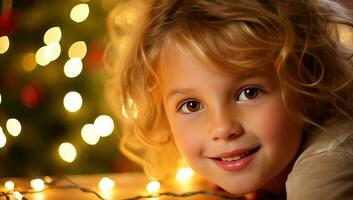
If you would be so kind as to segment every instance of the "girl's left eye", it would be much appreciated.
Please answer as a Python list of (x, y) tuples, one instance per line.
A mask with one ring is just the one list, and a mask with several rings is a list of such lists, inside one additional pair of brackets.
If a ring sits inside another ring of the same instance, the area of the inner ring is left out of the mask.
[(237, 97), (237, 101), (247, 101), (252, 100), (256, 98), (258, 98), (263, 95), (264, 91), (262, 89), (255, 87), (247, 87), (243, 89), (242, 89)]

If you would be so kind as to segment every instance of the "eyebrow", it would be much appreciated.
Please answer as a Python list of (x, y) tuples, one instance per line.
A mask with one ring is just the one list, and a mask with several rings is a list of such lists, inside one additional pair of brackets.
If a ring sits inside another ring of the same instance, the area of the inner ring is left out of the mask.
[(166, 96), (166, 100), (167, 100), (176, 95), (179, 94), (191, 93), (191, 92), (195, 91), (194, 89), (190, 88), (174, 88), (176, 89), (171, 89)]

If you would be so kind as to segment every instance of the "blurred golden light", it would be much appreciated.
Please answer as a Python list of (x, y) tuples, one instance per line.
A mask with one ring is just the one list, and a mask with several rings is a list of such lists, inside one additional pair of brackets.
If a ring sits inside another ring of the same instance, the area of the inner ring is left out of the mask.
[(106, 115), (101, 115), (97, 117), (94, 122), (94, 127), (95, 129), (101, 137), (105, 137), (110, 135), (113, 132), (114, 128), (114, 124), (113, 120), (110, 116)]
[(182, 182), (190, 180), (193, 175), (195, 174), (193, 170), (189, 167), (183, 167), (179, 169), (176, 175), (176, 178), (177, 180)]
[(100, 181), (98, 187), (99, 185), (99, 189), (102, 191), (106, 191), (108, 192), (113, 190), (115, 186), (115, 182), (112, 180), (106, 177), (103, 177)]
[(0, 37), (0, 54), (2, 54), (6, 52), (9, 48), (10, 44), (8, 36), (4, 36)]
[(70, 143), (62, 143), (59, 148), (59, 154), (62, 160), (63, 159), (65, 161), (70, 163), (74, 161), (76, 157), (77, 153), (76, 152), (76, 148)]
[(68, 53), (70, 59), (71, 58), (77, 57), (81, 59), (83, 59), (85, 56), (87, 52), (87, 47), (85, 42), (83, 41), (78, 41), (74, 43), (70, 46)]
[(58, 42), (55, 42), (51, 43), (46, 46), (45, 45), (44, 51), (44, 55), (47, 60), (52, 61), (56, 60), (60, 55), (61, 51), (61, 47), (59, 43)]
[(49, 29), (48, 29), (45, 34), (44, 37), (44, 43), (48, 45), (51, 43), (59, 43), (61, 39), (62, 33), (60, 27), (53, 27)]
[(43, 180), (41, 179), (34, 179), (30, 181), (30, 184), (32, 188), (36, 191), (41, 191), (45, 189), (45, 185)]
[(70, 17), (73, 21), (78, 23), (82, 22), (87, 19), (87, 18), (89, 14), (89, 8), (88, 4), (82, 3), (83, 4), (79, 4), (73, 7), (70, 13)]
[(51, 61), (48, 59), (47, 58), (45, 55), (45, 53), (47, 46), (42, 46), (44, 47), (39, 48), (36, 53), (35, 58), (35, 59), (37, 63), (38, 64), (42, 66), (44, 66), (48, 65)]
[(5, 146), (7, 141), (6, 138), (5, 133), (4, 135), (3, 130), (0, 126), (0, 148), (4, 147)]
[(100, 138), (100, 136), (95, 129), (94, 125), (92, 124), (85, 124), (81, 130), (81, 136), (84, 141), (88, 144), (90, 145), (94, 145), (97, 144)]
[(6, 181), (4, 185), (6, 189), (6, 190), (10, 191), (14, 190), (15, 186), (14, 182), (12, 181)]
[(35, 69), (36, 65), (37, 65), (36, 60), (36, 54), (34, 53), (29, 53), (25, 55), (22, 61), (22, 66), (25, 71), (29, 72)]
[(2, 101), (2, 97), (0, 93), (0, 105)]
[(16, 119), (14, 118), (10, 118), (12, 119), (8, 119), (6, 123), (6, 127), (8, 132), (9, 132), (9, 134), (15, 137), (16, 137), (20, 134), (21, 130), (22, 126), (21, 128), (21, 123)]
[(71, 58), (65, 63), (64, 68), (64, 73), (66, 77), (71, 78), (77, 77), (82, 71), (83, 66), (82, 62), (80, 58), (74, 57), (76, 58)]
[(65, 109), (70, 112), (75, 112), (79, 110), (81, 108), (82, 104), (83, 101), (81, 95), (77, 92), (73, 91), (69, 91), (65, 96), (63, 102)]
[(149, 193), (155, 193), (159, 191), (160, 187), (160, 183), (158, 181), (154, 180), (152, 181), (151, 181), (147, 184), (146, 189)]
[(20, 192), (16, 191), (12, 193), (14, 194), (13, 195), (16, 200), (23, 200), (24, 197)]

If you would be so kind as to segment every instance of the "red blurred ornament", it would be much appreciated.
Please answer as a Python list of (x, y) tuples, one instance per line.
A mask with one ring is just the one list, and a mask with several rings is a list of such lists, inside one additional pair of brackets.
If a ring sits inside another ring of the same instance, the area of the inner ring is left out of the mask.
[(0, 16), (0, 36), (5, 35), (9, 35), (15, 32), (15, 16), (13, 12), (11, 11), (5, 11), (7, 12), (3, 12)]
[(21, 92), (21, 101), (23, 105), (24, 106), (28, 108), (34, 108), (42, 101), (43, 97), (43, 90), (37, 85), (28, 85), (24, 86)]

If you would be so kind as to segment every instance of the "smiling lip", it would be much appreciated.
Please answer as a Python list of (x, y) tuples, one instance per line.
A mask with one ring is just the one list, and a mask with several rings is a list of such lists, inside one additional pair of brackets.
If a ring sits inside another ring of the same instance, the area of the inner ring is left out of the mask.
[[(240, 171), (246, 168), (256, 156), (259, 149), (260, 149), (260, 145), (259, 147), (245, 149), (235, 150), (230, 152), (226, 152), (219, 155), (215, 157), (210, 158), (217, 166), (226, 171), (233, 172)], [(240, 156), (240, 158), (232, 161), (224, 160), (224, 158), (229, 158), (233, 157), (234, 158), (238, 156)]]

